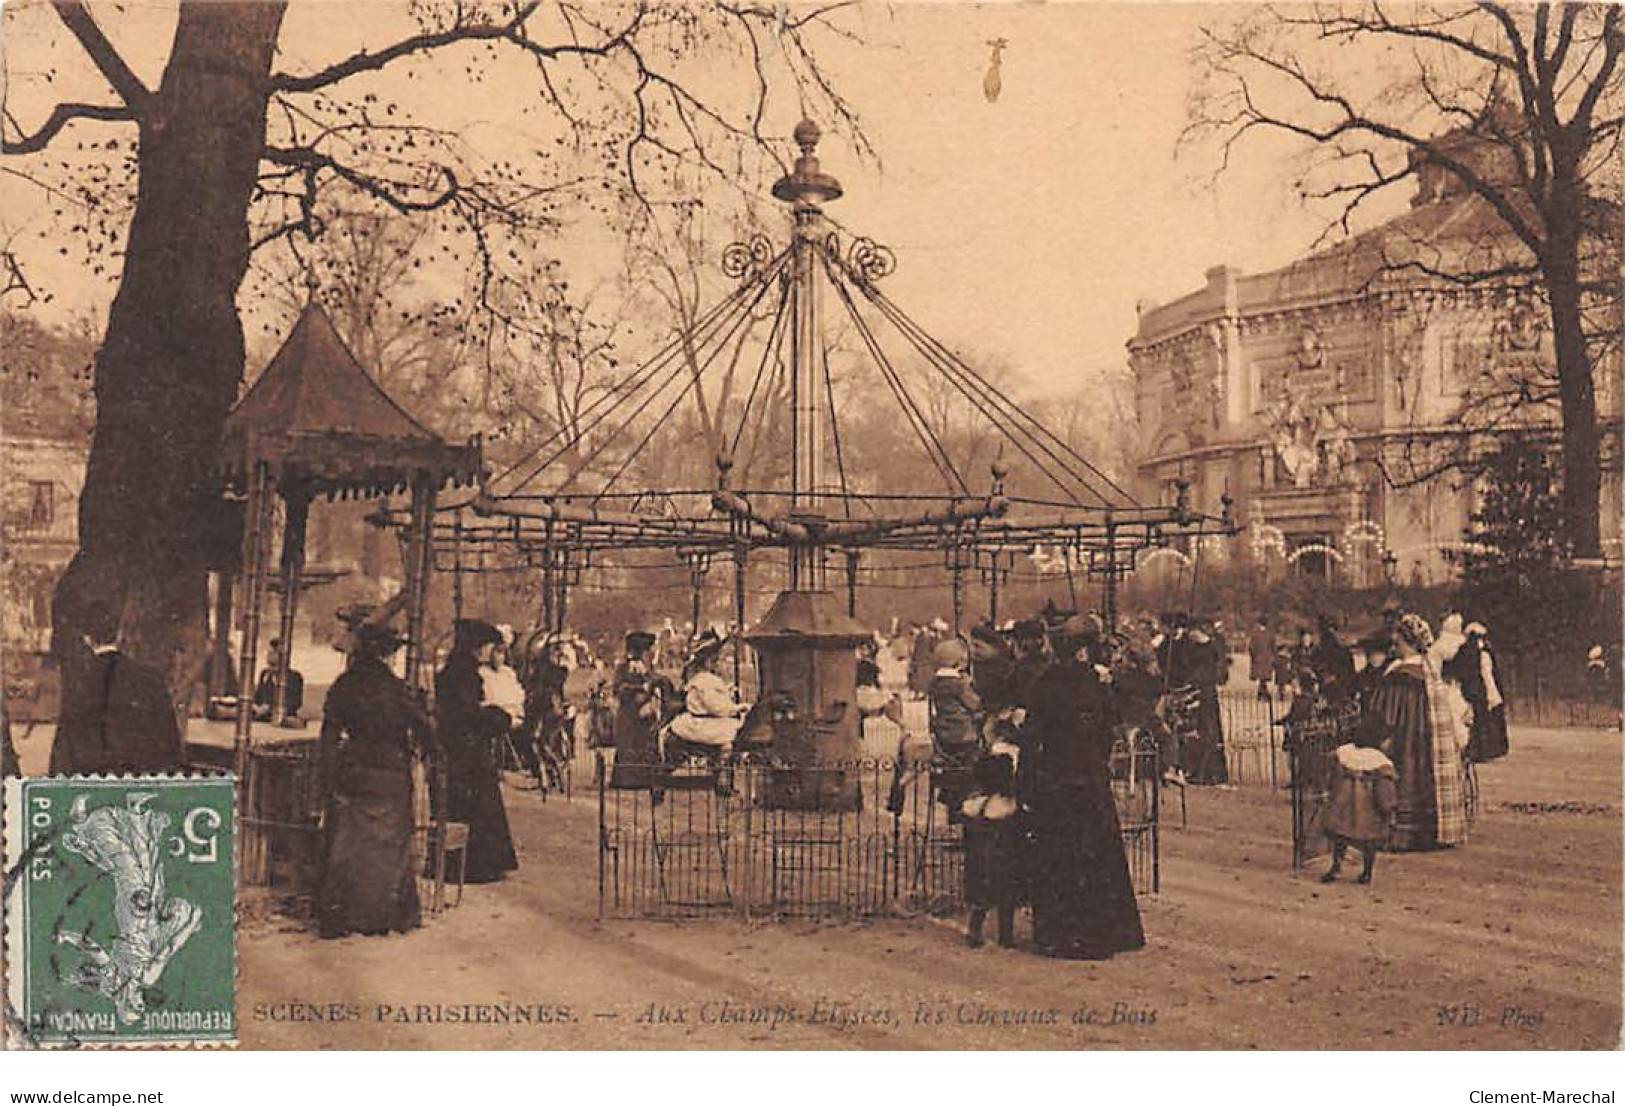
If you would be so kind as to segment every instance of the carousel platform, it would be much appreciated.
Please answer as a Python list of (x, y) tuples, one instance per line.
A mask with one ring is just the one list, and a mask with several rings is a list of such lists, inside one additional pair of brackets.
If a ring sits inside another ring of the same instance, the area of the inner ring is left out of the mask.
[[(194, 718), (188, 722), (185, 738), (188, 763), (195, 767), (228, 770), (232, 768), (235, 744), (235, 722)], [(289, 728), (255, 721), (251, 728), (251, 756), (313, 756), (320, 732), (320, 720), (308, 720), (303, 728)]]

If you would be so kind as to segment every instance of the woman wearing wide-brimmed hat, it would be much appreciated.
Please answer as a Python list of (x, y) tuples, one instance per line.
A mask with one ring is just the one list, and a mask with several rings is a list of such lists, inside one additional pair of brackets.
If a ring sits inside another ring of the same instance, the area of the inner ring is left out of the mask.
[(683, 712), (673, 719), (668, 729), (667, 760), (680, 760), (692, 755), (716, 760), (731, 747), (748, 706), (736, 701), (733, 690), (723, 679), (717, 670), (726, 640), (715, 629), (707, 629), (694, 642), (684, 671)]
[(482, 661), (503, 641), (496, 627), (480, 620), (460, 619), (455, 623), (453, 648), (435, 682), (438, 731), (447, 756), (447, 812), (450, 819), (469, 826), (465, 879), (472, 883), (496, 881), (518, 866), (501, 793), (498, 742), (509, 730), (513, 720), (504, 710), (484, 703), (484, 690), (480, 672)]
[(322, 797), (324, 860), (316, 896), (316, 920), (322, 937), (407, 931), (419, 925), (420, 911), (412, 849), (414, 822), (412, 765), (414, 757), (428, 754), (434, 742), (433, 726), (410, 688), (388, 668), (388, 659), (403, 641), (388, 625), (367, 621), (365, 612), (352, 608), (349, 613), (348, 666), (327, 692), (319, 749), (319, 790)]

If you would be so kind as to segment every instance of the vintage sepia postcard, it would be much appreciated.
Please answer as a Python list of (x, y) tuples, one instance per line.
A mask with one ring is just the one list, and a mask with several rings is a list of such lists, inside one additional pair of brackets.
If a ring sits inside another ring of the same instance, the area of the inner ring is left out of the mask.
[[(1603, 4), (770, 3), (763, 0), (12, 0), (1, 9), (0, 334), (6, 1047), (287, 1050), (1615, 1050), (1621, 1035), (1621, 259), (1625, 9)], [(1613, 1101), (1603, 1086), (1552, 1087), (1558, 1101)]]

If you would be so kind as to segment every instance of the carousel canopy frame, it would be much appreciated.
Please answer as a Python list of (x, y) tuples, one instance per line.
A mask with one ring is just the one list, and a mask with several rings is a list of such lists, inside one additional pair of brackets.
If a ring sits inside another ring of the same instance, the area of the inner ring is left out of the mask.
[[(891, 250), (865, 237), (844, 239), (823, 215), (822, 204), (841, 195), (840, 183), (821, 171), (815, 154), (819, 128), (805, 120), (794, 133), (802, 155), (772, 191), (791, 207), (792, 241), (781, 250), (760, 233), (723, 250), (722, 269), (738, 286), (614, 387), (476, 491), (438, 504), (428, 526), (433, 559), (464, 572), (464, 553), (500, 547), (544, 568), (551, 592), (603, 551), (668, 549), (684, 562), (726, 554), (740, 568), (756, 549), (787, 550), (792, 590), (824, 590), (827, 553), (846, 553), (849, 570), (863, 549), (941, 551), (952, 568), (975, 556), (1043, 546), (1059, 548), (1106, 584), (1108, 621), (1112, 621), (1115, 582), (1132, 569), (1136, 551), (1166, 545), (1173, 539), (1237, 533), (1228, 495), (1215, 515), (1193, 510), (1185, 484), (1172, 504), (1145, 505), (912, 319), (878, 285), (896, 266)], [(852, 386), (880, 386), (943, 486), (941, 492), (873, 492), (854, 489), (849, 480), (821, 307), (831, 297), (875, 374)], [(753, 331), (766, 324), (748, 394), (722, 435), (728, 446), (716, 456), (716, 485), (707, 489), (627, 488), (628, 475), (659, 432), (718, 364), (740, 365)], [(1043, 494), (1006, 494), (1007, 465), (995, 462), (985, 492), (972, 490), (899, 370), (898, 351), (920, 365), (996, 430), (1045, 490)], [(759, 441), (770, 394), (789, 393), (789, 485), (733, 488), (734, 463), (747, 441)], [(397, 508), (377, 515), (380, 525), (407, 525), (411, 518)]]

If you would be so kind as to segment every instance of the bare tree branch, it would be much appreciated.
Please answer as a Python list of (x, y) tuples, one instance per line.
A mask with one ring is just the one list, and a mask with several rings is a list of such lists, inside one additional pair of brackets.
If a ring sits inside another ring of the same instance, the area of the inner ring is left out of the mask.
[(62, 128), (75, 119), (87, 119), (108, 122), (134, 122), (137, 116), (129, 106), (66, 102), (56, 105), (40, 128), (33, 135), (26, 134), (8, 109), (4, 112), (5, 119), (16, 131), (19, 137), (0, 141), (0, 153), (13, 154), (30, 154), (44, 149)]
[(99, 27), (81, 0), (51, 0), (54, 10), (128, 108), (138, 117), (145, 113), (152, 101), (152, 94), (138, 78)]

